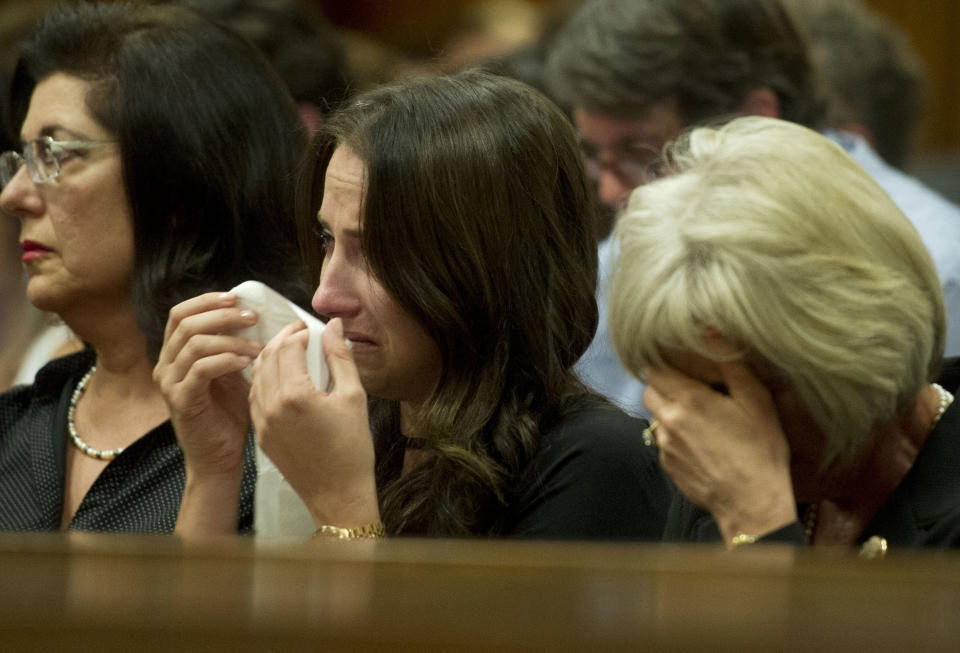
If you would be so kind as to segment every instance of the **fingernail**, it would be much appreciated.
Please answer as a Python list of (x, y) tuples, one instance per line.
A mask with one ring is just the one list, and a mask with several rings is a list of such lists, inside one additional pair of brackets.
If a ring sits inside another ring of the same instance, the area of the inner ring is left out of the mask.
[(246, 321), (254, 321), (257, 317), (255, 312), (246, 308), (245, 310), (241, 311), (240, 316)]
[(348, 350), (352, 351), (352, 343), (349, 338), (344, 338), (344, 342)]
[(232, 292), (224, 292), (219, 295), (219, 299), (223, 301), (236, 300), (236, 294)]

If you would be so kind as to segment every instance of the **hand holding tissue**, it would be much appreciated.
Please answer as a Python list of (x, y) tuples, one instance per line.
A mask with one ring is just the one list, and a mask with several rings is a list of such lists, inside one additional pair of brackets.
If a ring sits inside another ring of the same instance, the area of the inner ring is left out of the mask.
[[(309, 331), (309, 339), (306, 351), (308, 373), (316, 388), (329, 391), (332, 382), (324, 356), (321, 337), (325, 324), (261, 282), (249, 280), (230, 290), (238, 296), (237, 306), (255, 311), (259, 317), (257, 324), (237, 332), (237, 335), (266, 345), (283, 327), (298, 320), (303, 321)], [(270, 459), (257, 445), (256, 459), (257, 467), (257, 484), (255, 494), (254, 521), (257, 537), (311, 536), (315, 529), (309, 510)], [(252, 364), (243, 371), (248, 381)]]

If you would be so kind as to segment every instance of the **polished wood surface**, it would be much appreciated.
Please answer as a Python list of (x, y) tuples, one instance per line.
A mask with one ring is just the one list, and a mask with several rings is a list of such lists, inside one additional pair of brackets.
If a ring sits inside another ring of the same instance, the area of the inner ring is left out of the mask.
[(955, 554), (896, 554), (877, 562), (841, 552), (816, 552), (757, 546), (733, 552), (712, 548), (636, 545), (400, 540), (263, 544), (241, 539), (188, 546), (173, 538), (70, 534), (9, 534), (0, 536), (0, 648), (5, 651), (228, 651), (625, 650), (702, 651), (956, 651), (960, 645), (960, 558)]

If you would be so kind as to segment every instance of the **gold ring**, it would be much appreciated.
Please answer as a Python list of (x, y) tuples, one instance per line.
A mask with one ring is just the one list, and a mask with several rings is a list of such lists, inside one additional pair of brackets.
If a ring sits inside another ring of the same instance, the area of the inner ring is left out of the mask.
[(647, 446), (656, 446), (656, 438), (655, 431), (661, 425), (658, 419), (654, 418), (642, 432), (641, 434), (643, 443)]

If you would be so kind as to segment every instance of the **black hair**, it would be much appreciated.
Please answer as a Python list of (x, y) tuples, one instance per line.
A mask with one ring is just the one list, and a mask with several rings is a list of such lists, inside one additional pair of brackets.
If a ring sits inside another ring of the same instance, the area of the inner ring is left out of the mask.
[(53, 73), (66, 73), (92, 83), (85, 102), (93, 117), (116, 137), (121, 154), (123, 180), (133, 216), (135, 259), (131, 290), (138, 323), (146, 335), (151, 356), (158, 354), (169, 309), (180, 301), (206, 291), (229, 288), (247, 279), (259, 279), (301, 304), (307, 301), (297, 250), (293, 210), (294, 171), (306, 141), (293, 102), (269, 66), (248, 42), (187, 8), (113, 3), (60, 4), (45, 16), (32, 39), (24, 45), (11, 82), (12, 120), (16, 129), (23, 122), (35, 85)]

